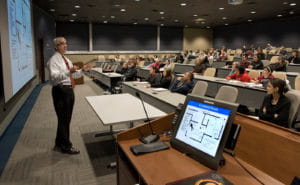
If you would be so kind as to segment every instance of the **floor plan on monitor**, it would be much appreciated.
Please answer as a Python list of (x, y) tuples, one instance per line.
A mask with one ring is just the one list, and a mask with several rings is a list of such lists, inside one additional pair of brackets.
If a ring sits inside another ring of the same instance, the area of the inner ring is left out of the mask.
[(220, 109), (216, 107), (210, 105), (206, 106), (199, 104), (195, 106), (194, 104), (188, 104), (178, 131), (176, 137), (178, 139), (212, 156), (214, 156), (221, 140), (223, 133), (229, 114), (224, 114), (224, 109)]

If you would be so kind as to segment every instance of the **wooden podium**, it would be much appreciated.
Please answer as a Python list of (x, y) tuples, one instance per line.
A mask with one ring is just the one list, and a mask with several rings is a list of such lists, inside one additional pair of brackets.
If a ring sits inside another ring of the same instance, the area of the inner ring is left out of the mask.
[[(253, 174), (265, 184), (290, 184), (294, 176), (300, 176), (300, 134), (259, 120), (253, 119), (241, 114), (237, 114), (235, 118), (234, 123), (241, 125), (241, 132), (235, 150), (236, 158)], [(162, 185), (193, 176), (212, 171), (212, 170), (171, 147), (170, 149), (152, 153), (136, 156), (130, 151), (130, 146), (139, 144), (143, 144), (138, 139), (143, 135), (150, 134), (150, 129), (147, 124), (143, 124), (125, 131), (117, 135), (117, 181), (118, 185), (134, 185), (132, 184)], [(250, 185), (261, 184), (247, 173), (237, 162), (232, 156), (224, 153), (226, 161), (226, 165), (218, 169), (217, 172), (236, 185)], [(165, 131), (171, 130), (172, 126), (171, 124), (174, 114), (170, 114), (162, 118), (152, 121), (151, 124), (155, 132), (161, 135)], [(170, 136), (161, 136), (161, 140), (165, 140), (169, 146)]]

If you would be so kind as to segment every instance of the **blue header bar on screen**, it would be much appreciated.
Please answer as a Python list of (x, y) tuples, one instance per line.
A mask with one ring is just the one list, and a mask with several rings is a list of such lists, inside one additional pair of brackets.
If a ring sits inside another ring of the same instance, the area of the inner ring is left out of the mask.
[(214, 112), (221, 114), (228, 115), (230, 114), (231, 110), (222, 108), (215, 106), (202, 103), (191, 100), (189, 100), (188, 105), (191, 106), (192, 106), (203, 109)]

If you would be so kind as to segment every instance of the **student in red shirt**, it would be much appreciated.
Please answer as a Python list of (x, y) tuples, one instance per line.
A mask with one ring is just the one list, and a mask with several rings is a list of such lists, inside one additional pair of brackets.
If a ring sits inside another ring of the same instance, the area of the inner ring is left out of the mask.
[(251, 77), (248, 74), (243, 66), (237, 65), (235, 69), (236, 72), (231, 75), (227, 76), (226, 79), (228, 80), (232, 79), (244, 82), (250, 82)]
[(258, 83), (262, 83), (262, 81), (267, 80), (275, 78), (274, 77), (272, 74), (273, 71), (271, 67), (269, 66), (265, 66), (261, 76), (258, 77), (251, 80), (251, 82)]

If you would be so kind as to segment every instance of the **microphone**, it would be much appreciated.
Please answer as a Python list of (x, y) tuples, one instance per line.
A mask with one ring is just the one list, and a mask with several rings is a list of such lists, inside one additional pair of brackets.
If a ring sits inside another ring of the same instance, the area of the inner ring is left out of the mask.
[(151, 131), (151, 134), (147, 136), (144, 136), (139, 139), (142, 143), (146, 144), (154, 142), (158, 140), (159, 139), (159, 135), (156, 134), (153, 129), (151, 123), (150, 125), (150, 120), (144, 104), (144, 102), (139, 93), (140, 92), (137, 92), (135, 93), (137, 97), (141, 100), (144, 111), (146, 115), (147, 121)]

